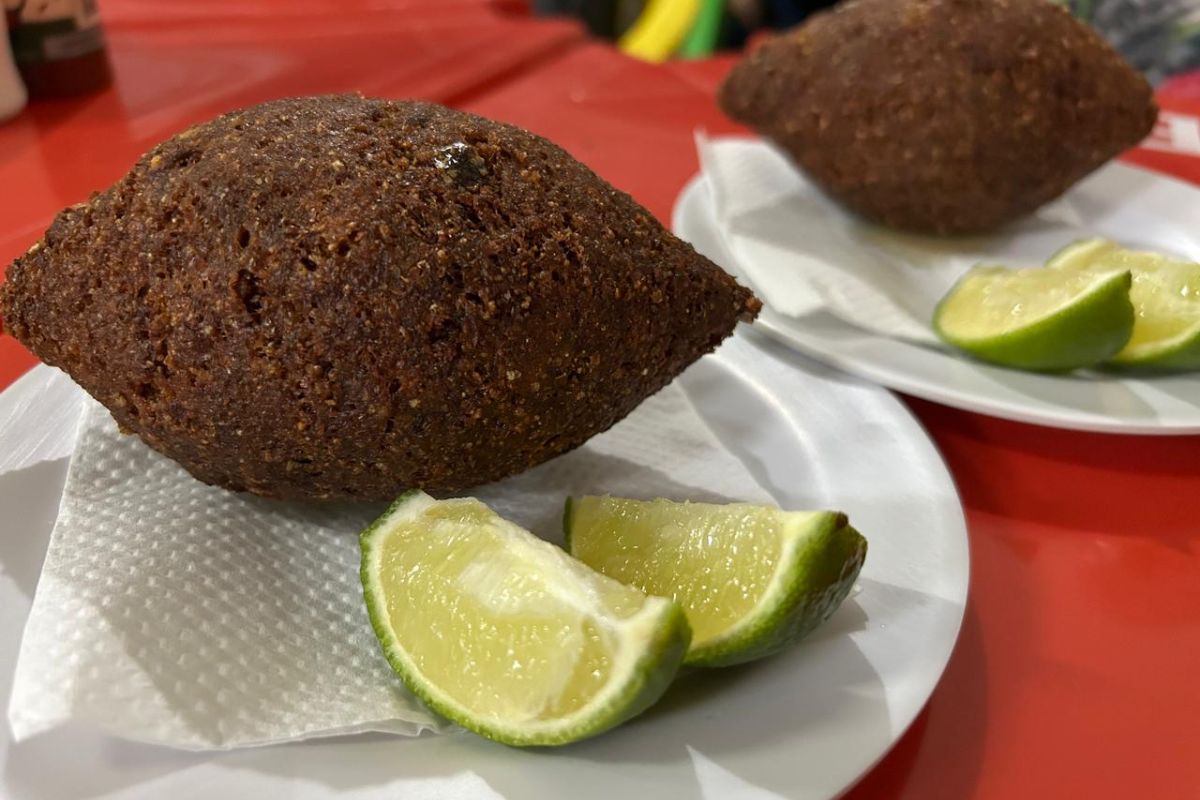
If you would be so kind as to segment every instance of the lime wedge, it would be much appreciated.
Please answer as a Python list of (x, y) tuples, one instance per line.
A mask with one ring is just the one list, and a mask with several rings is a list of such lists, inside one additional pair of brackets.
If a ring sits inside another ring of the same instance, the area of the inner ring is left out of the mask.
[(846, 516), (835, 512), (790, 512), (742, 503), (723, 505), (588, 496), (568, 500), (563, 522), (571, 554), (602, 573), (654, 595), (670, 597), (683, 606), (694, 633), (685, 664), (700, 666), (724, 666), (752, 660), (777, 652), (802, 638), (832, 614), (847, 596), (863, 563), (867, 547), (866, 540), (847, 524)]
[(941, 338), (981, 359), (1005, 366), (1034, 370), (1059, 371), (1094, 365), (1115, 355), (1131, 338), (1134, 314), (1129, 296), (1130, 272), (1117, 270), (1093, 273), (1066, 270), (1020, 269), (980, 266), (969, 271), (942, 300), (934, 313), (934, 329)]
[(1116, 365), (1163, 369), (1200, 369), (1200, 264), (1174, 259), (1157, 253), (1129, 250), (1103, 239), (1090, 239), (1074, 243), (1056, 254), (1046, 265), (1053, 269), (1097, 274), (1114, 270), (1129, 270), (1132, 274), (1131, 299), (1136, 315), (1131, 339), (1109, 362)]
[(641, 712), (661, 695), (678, 669), (691, 637), (681, 607), (661, 597), (651, 597), (595, 572), (557, 548), (503, 519), (475, 499), (436, 500), (418, 491), (403, 495), (359, 537), (362, 551), (361, 575), (368, 614), (386, 657), (406, 686), (436, 711), (465, 728), (502, 743), (519, 746), (564, 744), (600, 733)]

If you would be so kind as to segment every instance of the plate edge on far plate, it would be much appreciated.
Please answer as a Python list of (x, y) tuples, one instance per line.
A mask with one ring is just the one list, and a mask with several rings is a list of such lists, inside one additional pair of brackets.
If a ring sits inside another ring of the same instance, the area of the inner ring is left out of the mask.
[[(1200, 434), (1200, 410), (1194, 420), (1143, 422), (1064, 408), (1031, 408), (1006, 403), (953, 388), (932, 388), (919, 379), (875, 363), (876, 359), (864, 359), (822, 347), (821, 343), (797, 334), (793, 321), (765, 305), (752, 327), (770, 338), (808, 357), (884, 387), (946, 406), (1021, 423), (1069, 430), (1116, 435), (1145, 435), (1168, 436)], [(696, 246), (692, 216), (698, 214), (709, 216), (707, 180), (702, 170), (689, 178), (678, 194), (671, 215), (671, 231), (710, 257), (714, 247)], [(895, 348), (901, 353), (924, 348), (864, 331), (829, 314), (824, 314), (829, 324), (836, 326), (840, 335), (859, 337), (859, 342)], [(714, 244), (721, 257), (712, 259), (745, 284), (748, 280), (722, 242)], [(944, 356), (988, 373), (1008, 373), (1004, 368), (969, 362), (965, 357)], [(718, 240), (715, 230), (705, 234)], [(1049, 377), (1022, 372), (1027, 377)]]

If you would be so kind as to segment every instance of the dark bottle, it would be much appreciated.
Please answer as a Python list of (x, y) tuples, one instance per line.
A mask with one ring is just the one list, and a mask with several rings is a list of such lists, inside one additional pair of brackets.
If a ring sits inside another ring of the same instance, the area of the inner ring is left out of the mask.
[(111, 74), (95, 0), (3, 0), (14, 58), (31, 97), (58, 97), (82, 94), (102, 89), (111, 82)]

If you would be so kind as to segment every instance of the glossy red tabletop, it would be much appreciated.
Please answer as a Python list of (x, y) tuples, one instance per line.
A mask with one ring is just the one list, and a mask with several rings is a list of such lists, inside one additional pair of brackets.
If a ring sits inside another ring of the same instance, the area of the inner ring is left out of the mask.
[[(962, 632), (946, 674), (925, 710), (893, 751), (846, 796), (853, 798), (1200, 798), (1200, 437), (1134, 437), (1078, 433), (1018, 424), (904, 398), (945, 455), (966, 507), (972, 550), (971, 596)], [(6, 263), (35, 241), (56, 211), (119, 178), (141, 151), (190, 123), (248, 103), (286, 95), (339, 91), (433, 99), (527, 127), (554, 140), (666, 220), (679, 189), (698, 167), (691, 137), (698, 126), (717, 133), (737, 131), (713, 106), (713, 89), (732, 61), (728, 58), (654, 66), (633, 61), (583, 35), (568, 22), (531, 19), (484, 0), (321, 0), (167, 3), (154, 0), (102, 0), (116, 75), (115, 88), (86, 99), (33, 104), (19, 119), (0, 126), (0, 263)], [(1190, 84), (1164, 103), (1169, 113), (1150, 147), (1131, 156), (1141, 164), (1200, 181), (1200, 91)], [(0, 336), (0, 387), (35, 362), (13, 339)], [(1195, 129), (1197, 158), (1185, 153)]]

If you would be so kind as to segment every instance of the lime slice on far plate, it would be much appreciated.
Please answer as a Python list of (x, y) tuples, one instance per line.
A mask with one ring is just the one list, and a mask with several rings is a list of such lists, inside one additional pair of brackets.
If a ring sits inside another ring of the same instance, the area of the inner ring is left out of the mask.
[(742, 503), (722, 505), (590, 496), (568, 500), (563, 523), (571, 553), (598, 571), (651, 594), (674, 598), (685, 610), (695, 635), (685, 663), (698, 666), (725, 666), (764, 657), (794, 643), (832, 615), (849, 593), (865, 559), (867, 541), (848, 525), (845, 515), (834, 512), (793, 512)]
[(1124, 249), (1112, 242), (1102, 239), (1090, 239), (1074, 243), (1056, 254), (1046, 265), (1053, 269), (1098, 274), (1114, 270), (1129, 270), (1132, 274), (1131, 298), (1136, 316), (1131, 339), (1109, 362), (1115, 365), (1161, 369), (1200, 369), (1200, 264), (1184, 261), (1155, 253)]
[(968, 272), (943, 299), (934, 313), (934, 329), (941, 338), (981, 359), (1005, 366), (1032, 370), (1063, 371), (1096, 364), (1115, 355), (1130, 340), (1135, 316), (1129, 296), (1131, 277), (1127, 270), (1110, 270), (1096, 273), (1046, 269), (1008, 269), (1001, 267), (979, 266)]
[(502, 518), (472, 498), (438, 501), (418, 491), (402, 496), (360, 536), (362, 555), (361, 575), (368, 612), (387, 659), (406, 685), (433, 709), (469, 730), (510, 745), (556, 745), (582, 739), (610, 728), (644, 710), (660, 696), (678, 669), (691, 637), (682, 608), (667, 599), (649, 596), (591, 570), (559, 549)]

